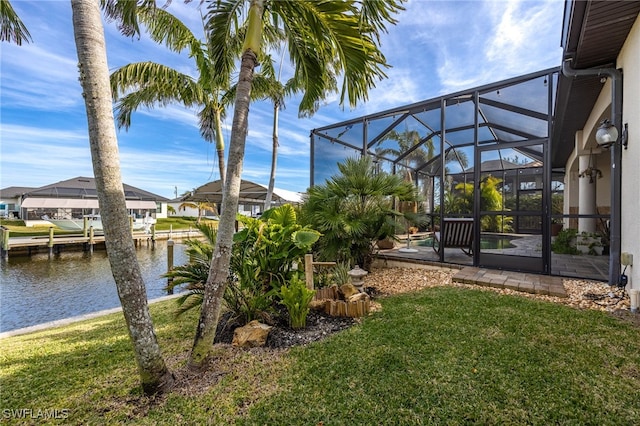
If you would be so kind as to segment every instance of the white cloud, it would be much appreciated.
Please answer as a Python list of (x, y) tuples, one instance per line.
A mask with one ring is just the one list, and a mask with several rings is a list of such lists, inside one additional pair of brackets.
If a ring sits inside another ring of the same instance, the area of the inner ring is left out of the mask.
[[(499, 63), (508, 73), (521, 74), (541, 69), (539, 63), (546, 63), (542, 68), (554, 65), (559, 65), (561, 52), (560, 45), (561, 21), (557, 9), (562, 7), (562, 3), (556, 0), (549, 1), (512, 1), (505, 3), (505, 9), (499, 11), (494, 9), (494, 32), (487, 42), (486, 57), (490, 63)], [(556, 40), (557, 49), (549, 49), (549, 45), (554, 45), (552, 40)], [(551, 40), (548, 43), (540, 43), (541, 39)], [(532, 69), (532, 65), (538, 68)]]

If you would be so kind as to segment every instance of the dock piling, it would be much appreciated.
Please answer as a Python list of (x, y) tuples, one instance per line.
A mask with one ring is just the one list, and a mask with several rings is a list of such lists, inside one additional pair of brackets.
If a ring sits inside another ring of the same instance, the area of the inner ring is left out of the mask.
[[(174, 241), (170, 238), (167, 242), (167, 272), (169, 272), (173, 269), (174, 255)], [(173, 294), (173, 289), (171, 286), (173, 280), (170, 276), (167, 280), (167, 294)]]
[(54, 229), (53, 227), (49, 227), (49, 238), (48, 243), (49, 253), (49, 257), (52, 257), (54, 249)]
[(10, 231), (8, 228), (2, 227), (0, 228), (1, 234), (0, 246), (2, 253), (2, 254), (5, 260), (8, 260), (9, 244)]

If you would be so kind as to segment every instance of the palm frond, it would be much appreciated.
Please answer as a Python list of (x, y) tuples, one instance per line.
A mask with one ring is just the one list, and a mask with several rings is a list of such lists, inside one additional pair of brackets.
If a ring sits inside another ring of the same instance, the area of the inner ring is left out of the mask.
[(242, 16), (245, 0), (217, 0), (210, 2), (208, 11), (205, 17), (205, 28), (208, 35), (208, 50), (210, 53), (210, 59), (214, 65), (214, 69), (218, 72), (224, 75), (231, 75), (235, 66), (236, 53), (240, 52), (242, 46), (238, 47), (238, 39), (236, 36), (241, 26), (239, 18)]
[[(156, 8), (156, 0), (138, 0), (134, 1), (128, 0), (100, 0), (102, 8), (108, 21), (116, 21), (120, 30), (123, 35), (131, 37), (140, 33), (138, 21), (138, 10), (141, 8)], [(166, 4), (170, 3), (170, 0), (167, 0)]]
[(186, 48), (190, 48), (190, 55), (196, 55), (201, 54), (202, 50), (199, 46), (200, 43), (191, 30), (173, 15), (164, 9), (153, 7), (147, 7), (143, 8), (138, 8), (138, 13), (139, 21), (144, 24), (151, 39), (159, 44), (163, 44), (172, 51), (179, 52)]
[(178, 306), (175, 315), (179, 316), (195, 308), (199, 309), (202, 305), (204, 293), (203, 291), (192, 291), (176, 299), (176, 302)]
[(172, 102), (179, 102), (186, 106), (190, 106), (203, 103), (206, 94), (193, 78), (164, 65), (151, 62), (141, 62), (125, 65), (110, 75), (111, 88), (114, 98), (118, 98), (121, 94), (128, 93), (116, 102), (116, 120), (119, 127), (129, 128), (131, 121), (131, 114), (141, 106), (152, 108), (157, 105), (165, 106)]
[(0, 41), (12, 42), (20, 46), (24, 42), (28, 42), (32, 41), (31, 36), (26, 27), (17, 14), (8, 0), (0, 0)]

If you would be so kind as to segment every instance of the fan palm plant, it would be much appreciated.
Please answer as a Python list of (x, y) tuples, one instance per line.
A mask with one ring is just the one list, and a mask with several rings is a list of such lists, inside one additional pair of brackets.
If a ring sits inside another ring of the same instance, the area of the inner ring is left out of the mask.
[(382, 172), (376, 172), (369, 157), (363, 157), (359, 159), (349, 159), (338, 165), (340, 173), (330, 179), (323, 185), (315, 186), (309, 189), (302, 209), (304, 220), (324, 235), (316, 247), (319, 260), (337, 260), (351, 265), (357, 264), (369, 269), (373, 254), (375, 243), (379, 240), (395, 234), (396, 226), (395, 218), (402, 214), (391, 207), (394, 196), (403, 202), (417, 199), (415, 187), (398, 175), (392, 175)]

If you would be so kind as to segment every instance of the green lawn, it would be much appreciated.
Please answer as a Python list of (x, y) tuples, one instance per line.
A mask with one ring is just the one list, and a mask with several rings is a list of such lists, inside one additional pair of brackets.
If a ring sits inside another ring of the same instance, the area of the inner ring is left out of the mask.
[[(191, 228), (195, 229), (197, 218), (193, 217), (176, 217), (162, 218), (157, 220), (156, 230), (161, 231), (168, 231), (171, 226), (173, 230), (183, 230)], [(202, 218), (202, 223), (210, 223), (217, 224), (218, 221)]]
[[(640, 424), (640, 341), (638, 328), (597, 311), (579, 311), (565, 306), (491, 292), (449, 287), (442, 287), (381, 299), (383, 309), (366, 318), (360, 325), (310, 346), (296, 348), (279, 356), (260, 350), (244, 351), (221, 347), (214, 371), (192, 377), (190, 386), (182, 386), (162, 399), (150, 400), (141, 397), (128, 340), (120, 315), (113, 315), (54, 330), (0, 340), (1, 404), (4, 417), (7, 409), (67, 409), (68, 418), (57, 421), (67, 424), (108, 424), (118, 422), (141, 424), (229, 424), (310, 425), (455, 424), (524, 424), (629, 425)], [(151, 306), (163, 351), (183, 384), (187, 382), (186, 372), (180, 368), (191, 346), (196, 317), (192, 314), (174, 321), (172, 314), (173, 300)], [(24, 420), (2, 419), (15, 424), (24, 424)]]

